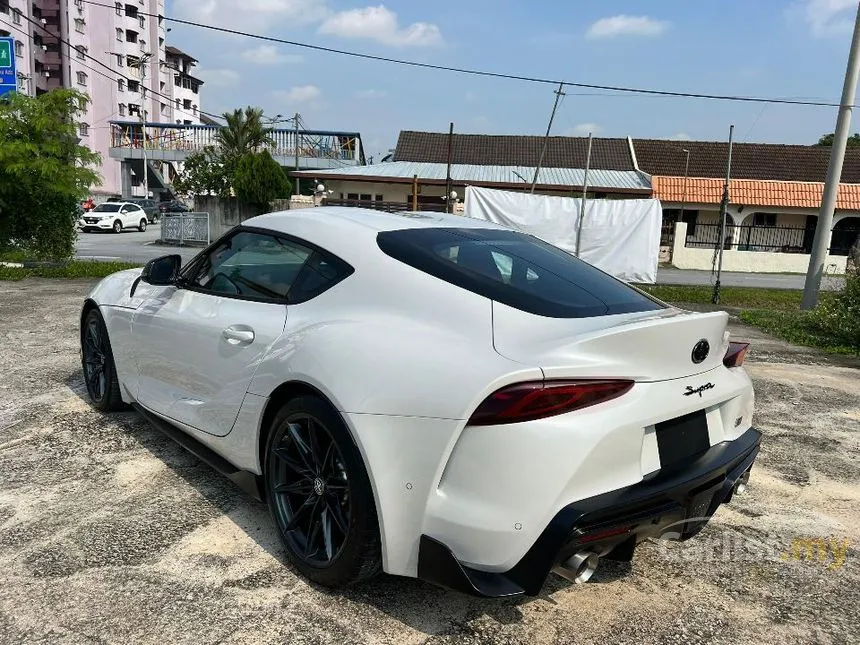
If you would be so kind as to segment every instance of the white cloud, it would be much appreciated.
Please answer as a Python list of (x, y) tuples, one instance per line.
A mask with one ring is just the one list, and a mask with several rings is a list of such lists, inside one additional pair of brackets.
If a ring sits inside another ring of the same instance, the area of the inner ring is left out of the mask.
[(243, 51), (240, 55), (242, 59), (248, 62), (260, 65), (272, 65), (294, 63), (299, 63), (303, 61), (303, 57), (299, 55), (291, 55), (283, 54), (276, 46), (272, 45), (263, 44), (257, 47)]
[(603, 132), (604, 128), (598, 124), (594, 123), (581, 123), (563, 132), (563, 135), (568, 136), (586, 136), (590, 133), (594, 136), (598, 136)]
[(330, 13), (325, 0), (241, 0), (241, 3), (236, 0), (174, 0), (172, 13), (180, 18), (240, 30), (249, 30), (265, 31), (287, 20), (292, 25), (304, 25), (324, 20)]
[(693, 138), (688, 134), (684, 132), (679, 132), (668, 137), (669, 140), (682, 141), (689, 141)]
[(355, 97), (359, 99), (370, 100), (375, 100), (382, 99), (388, 97), (388, 92), (382, 90), (370, 89), (362, 90), (355, 93)]
[(369, 39), (383, 44), (395, 46), (426, 46), (439, 44), (442, 40), (441, 32), (436, 25), (424, 22), (417, 22), (405, 27), (399, 25), (397, 14), (382, 5), (343, 11), (330, 16), (320, 27), (319, 33), (347, 38)]
[(221, 87), (229, 87), (238, 84), (240, 80), (240, 76), (238, 72), (228, 69), (212, 69), (198, 68), (197, 74), (208, 86)]
[(316, 86), (312, 85), (294, 86), (288, 90), (279, 90), (274, 93), (275, 97), (287, 103), (306, 103), (313, 102), (321, 98), (322, 94), (321, 90)]
[(657, 36), (665, 32), (669, 26), (667, 22), (656, 20), (647, 16), (638, 16), (619, 15), (600, 19), (592, 24), (586, 33), (586, 37), (592, 39), (607, 38), (619, 36)]
[(805, 22), (809, 25), (812, 34), (819, 37), (852, 31), (854, 15), (852, 9), (856, 11), (857, 4), (856, 0), (805, 0), (794, 4), (789, 10), (790, 13), (800, 14)]

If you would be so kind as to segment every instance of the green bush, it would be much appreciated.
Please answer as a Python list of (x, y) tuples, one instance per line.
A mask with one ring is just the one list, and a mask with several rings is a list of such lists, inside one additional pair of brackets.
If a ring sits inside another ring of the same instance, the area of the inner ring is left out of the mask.
[(291, 185), (283, 169), (271, 156), (267, 151), (257, 153), (247, 153), (240, 158), (237, 164), (233, 183), (236, 196), (242, 201), (256, 209), (258, 213), (268, 212), (272, 200), (290, 197), (292, 190)]
[(813, 328), (826, 335), (836, 344), (851, 348), (856, 354), (860, 354), (860, 275), (849, 275), (846, 279), (845, 289), (835, 297), (821, 302), (809, 315), (807, 323)]
[(34, 98), (11, 92), (0, 99), (0, 251), (22, 251), (32, 259), (64, 259), (72, 256), (76, 236), (75, 223), (78, 216), (77, 205), (99, 178), (92, 168), (99, 160), (99, 156), (80, 144), (77, 134), (77, 120), (88, 101), (87, 96), (73, 90), (56, 90)]

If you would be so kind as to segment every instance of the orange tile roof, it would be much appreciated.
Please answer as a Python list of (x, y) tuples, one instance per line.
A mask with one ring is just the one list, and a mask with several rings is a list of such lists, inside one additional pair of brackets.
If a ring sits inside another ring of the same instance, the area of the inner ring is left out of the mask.
[[(823, 192), (823, 182), (803, 182), (738, 179), (730, 181), (729, 194), (731, 204), (741, 204), (746, 206), (808, 208), (819, 208)], [(719, 204), (722, 197), (724, 179), (691, 178), (687, 178), (686, 199), (687, 203)], [(685, 177), (654, 175), (652, 179), (654, 196), (662, 201), (673, 202), (681, 202), (684, 198)], [(839, 190), (836, 208), (840, 210), (860, 210), (860, 184), (850, 184), (842, 183)]]

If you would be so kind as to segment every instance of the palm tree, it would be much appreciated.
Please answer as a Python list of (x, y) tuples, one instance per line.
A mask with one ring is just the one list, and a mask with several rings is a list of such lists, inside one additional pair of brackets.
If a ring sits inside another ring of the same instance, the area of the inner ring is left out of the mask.
[(263, 110), (248, 106), (243, 110), (237, 109), (230, 113), (224, 113), (224, 118), (228, 124), (218, 131), (216, 139), (220, 147), (221, 155), (225, 158), (237, 159), (248, 152), (258, 152), (261, 148), (274, 143), (270, 135), (274, 129), (263, 126)]

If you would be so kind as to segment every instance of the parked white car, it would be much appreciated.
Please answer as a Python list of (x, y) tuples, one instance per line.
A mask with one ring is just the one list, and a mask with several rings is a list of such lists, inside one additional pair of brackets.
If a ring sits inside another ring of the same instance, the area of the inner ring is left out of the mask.
[(138, 204), (126, 202), (106, 202), (96, 206), (94, 210), (83, 214), (78, 223), (78, 227), (85, 232), (99, 230), (111, 230), (115, 233), (120, 233), (125, 229), (136, 229), (142, 232), (146, 230), (148, 218), (144, 209)]
[(322, 207), (260, 216), (243, 221), (182, 268), (180, 255), (165, 256), (101, 280), (82, 305), (80, 335), (85, 383), (94, 407), (107, 412), (131, 404), (150, 422), (268, 504), (287, 553), (298, 570), (317, 583), (337, 588), (385, 570), (486, 597), (538, 593), (551, 570), (577, 582), (587, 580), (600, 558), (631, 560), (636, 544), (651, 537), (692, 538), (722, 504), (744, 489), (762, 437), (752, 426), (754, 389), (742, 366), (748, 345), (729, 340), (726, 312), (694, 313), (669, 306), (536, 238), (481, 221), (446, 214), (391, 214), (355, 208)]

